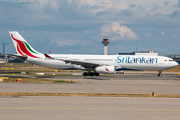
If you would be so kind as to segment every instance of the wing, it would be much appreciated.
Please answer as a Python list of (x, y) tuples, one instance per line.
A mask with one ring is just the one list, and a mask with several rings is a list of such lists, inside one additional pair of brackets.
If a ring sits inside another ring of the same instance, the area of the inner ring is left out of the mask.
[(86, 68), (94, 68), (98, 66), (107, 65), (109, 64), (103, 64), (99, 62), (88, 61), (82, 60), (78, 60), (64, 59), (57, 59), (53, 58), (46, 54), (44, 54), (46, 58), (57, 60), (64, 61), (65, 63), (69, 63), (73, 64), (80, 65)]
[(102, 63), (89, 61), (79, 60), (74, 60), (62, 59), (58, 59), (60, 60), (66, 62), (64, 63), (69, 63), (73, 64), (80, 65), (86, 68), (94, 68), (103, 64), (100, 64)]

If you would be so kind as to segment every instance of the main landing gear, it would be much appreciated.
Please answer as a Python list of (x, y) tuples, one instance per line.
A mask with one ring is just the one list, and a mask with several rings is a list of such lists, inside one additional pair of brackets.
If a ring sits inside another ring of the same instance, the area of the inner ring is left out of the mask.
[(93, 75), (98, 76), (99, 76), (99, 73), (93, 72), (85, 72), (84, 71), (83, 76), (95, 76)]
[(160, 70), (158, 76), (160, 76), (161, 78), (162, 74), (162, 70)]

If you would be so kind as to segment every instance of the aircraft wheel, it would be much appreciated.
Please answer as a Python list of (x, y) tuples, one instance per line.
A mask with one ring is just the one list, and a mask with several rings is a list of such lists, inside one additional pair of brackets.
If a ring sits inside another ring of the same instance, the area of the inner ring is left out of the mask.
[(162, 70), (160, 70), (158, 76), (161, 77), (162, 75)]
[(94, 74), (95, 73), (91, 72), (90, 71), (89, 76), (94, 76)]
[(161, 75), (163, 74), (158, 74), (159, 77), (163, 76)]
[(99, 76), (99, 73), (95, 73), (95, 76)]
[(88, 74), (89, 73), (85, 72), (84, 71), (83, 76), (87, 76)]

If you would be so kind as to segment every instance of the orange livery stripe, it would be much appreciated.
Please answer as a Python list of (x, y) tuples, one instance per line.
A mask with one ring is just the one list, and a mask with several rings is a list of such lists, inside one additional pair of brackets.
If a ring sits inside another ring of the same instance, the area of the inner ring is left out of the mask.
[(17, 45), (17, 50), (19, 54), (24, 55), (20, 50), (18, 43)]

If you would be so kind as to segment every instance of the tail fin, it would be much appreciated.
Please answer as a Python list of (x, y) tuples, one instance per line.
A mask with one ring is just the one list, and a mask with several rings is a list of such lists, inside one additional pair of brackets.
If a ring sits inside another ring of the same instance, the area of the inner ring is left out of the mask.
[(33, 49), (26, 41), (17, 31), (11, 31), (9, 32), (14, 45), (17, 52), (17, 54), (22, 55), (22, 56), (25, 55), (32, 58), (39, 58), (44, 55), (40, 53)]

